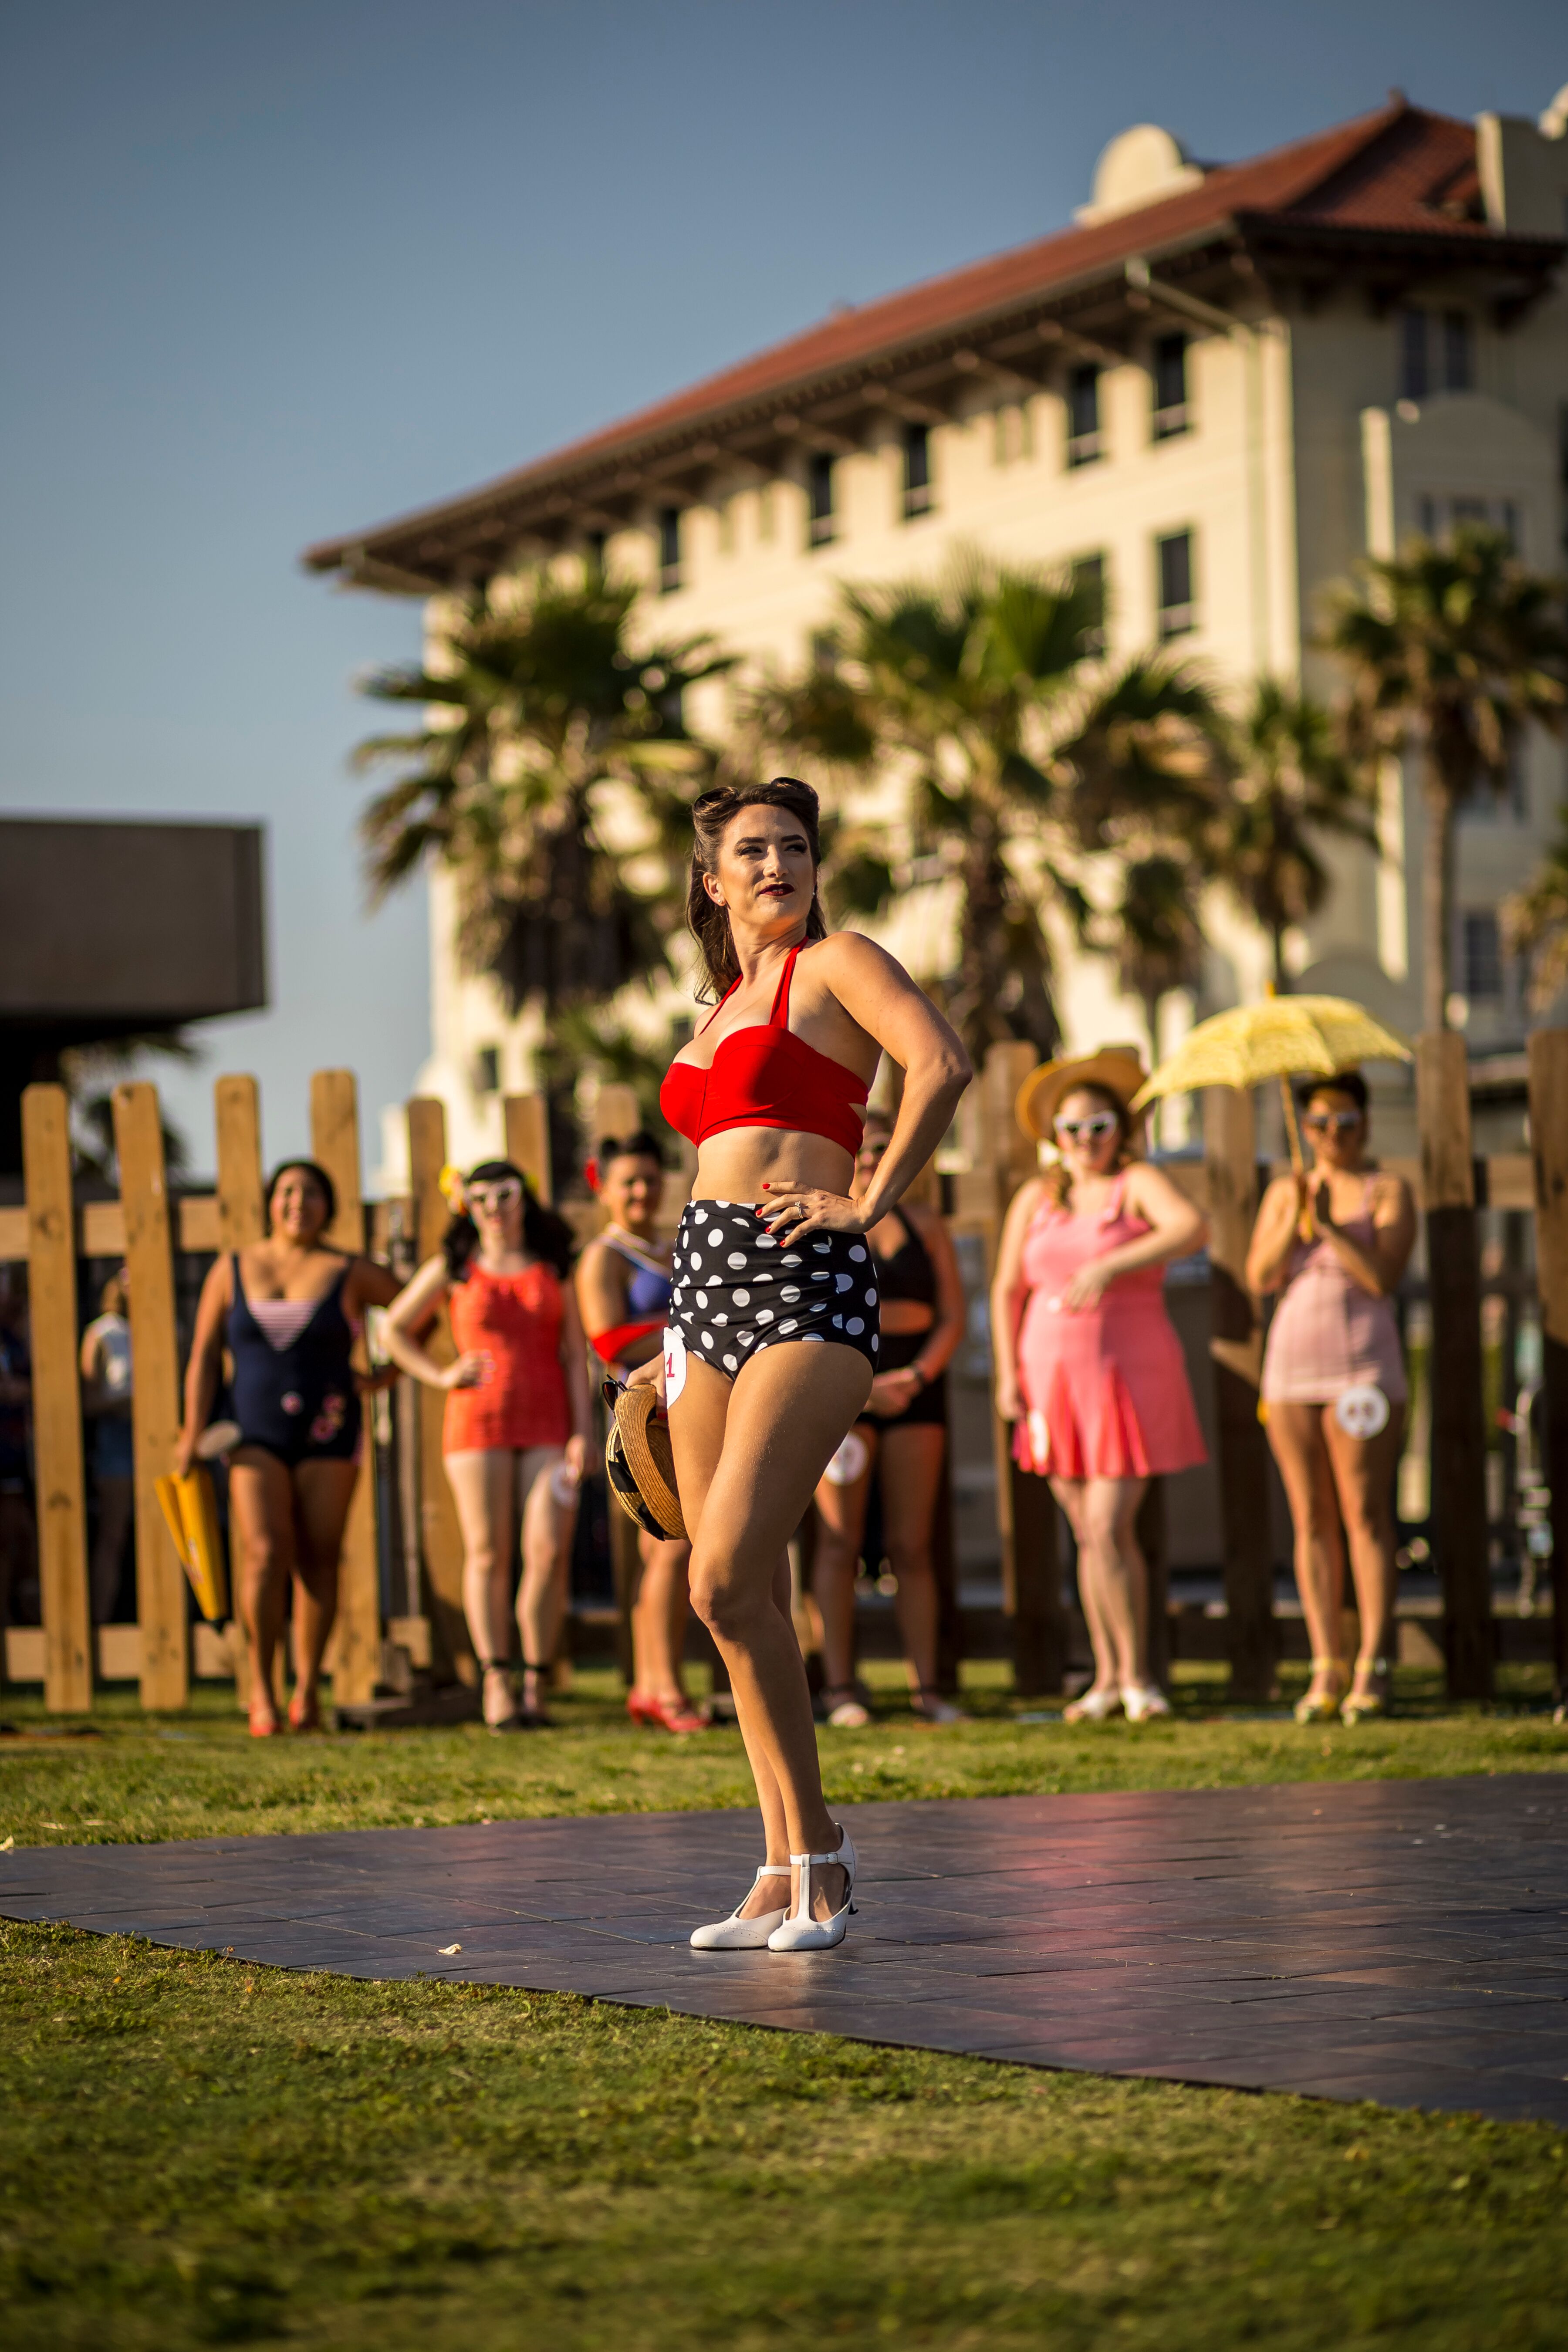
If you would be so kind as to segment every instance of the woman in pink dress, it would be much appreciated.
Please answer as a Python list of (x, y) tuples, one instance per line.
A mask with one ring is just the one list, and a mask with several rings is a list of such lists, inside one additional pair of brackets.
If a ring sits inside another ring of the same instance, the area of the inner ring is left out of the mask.
[(1134, 1053), (1110, 1047), (1091, 1057), (1054, 1062), (1033, 1073), (1019, 1094), (1017, 1115), (1026, 1134), (1055, 1139), (1060, 1163), (1020, 1188), (1005, 1222), (991, 1298), (998, 1412), (1017, 1424), (1015, 1451), (1024, 1467), (1047, 1476), (1078, 1540), (1079, 1590), (1096, 1662), (1093, 1685), (1065, 1713), (1068, 1720), (1100, 1720), (1121, 1708), (1131, 1722), (1171, 1711), (1148, 1670), (1147, 1570), (1133, 1528), (1148, 1478), (1195, 1466), (1206, 1458), (1180, 1343), (1163, 1305), (1163, 1264), (1201, 1245), (1205, 1221), (1170, 1180), (1134, 1154), (1134, 1121), (1127, 1107), (1144, 1076)]
[[(1247, 1283), (1256, 1293), (1282, 1292), (1269, 1328), (1260, 1382), (1268, 1437), (1287, 1490), (1294, 1527), (1296, 1575), (1312, 1646), (1312, 1680), (1295, 1714), (1305, 1724), (1342, 1715), (1347, 1723), (1387, 1711), (1395, 1586), (1394, 1482), (1402, 1445), (1407, 1386), (1392, 1299), (1415, 1244), (1415, 1207), (1407, 1184), (1367, 1159), (1367, 1090), (1358, 1072), (1348, 1072), (1300, 1088), (1303, 1129), (1315, 1160), (1310, 1173), (1281, 1177), (1268, 1187), (1260, 1207), (1247, 1265)], [(1360, 1616), (1360, 1642), (1349, 1696), (1341, 1652), (1345, 1558), (1343, 1522)]]

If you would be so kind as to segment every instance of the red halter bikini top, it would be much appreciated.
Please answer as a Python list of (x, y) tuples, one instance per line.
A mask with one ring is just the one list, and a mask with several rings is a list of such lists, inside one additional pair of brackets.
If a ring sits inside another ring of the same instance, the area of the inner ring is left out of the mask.
[[(859, 1150), (863, 1123), (858, 1112), (868, 1099), (868, 1086), (853, 1072), (793, 1034), (788, 1027), (789, 993), (799, 945), (788, 955), (768, 1022), (732, 1032), (721, 1042), (707, 1070), (678, 1060), (670, 1066), (659, 1093), (660, 1108), (668, 1125), (696, 1145), (726, 1129), (753, 1125), (819, 1135), (854, 1154)], [(710, 1021), (740, 982), (736, 980), (710, 1017)]]

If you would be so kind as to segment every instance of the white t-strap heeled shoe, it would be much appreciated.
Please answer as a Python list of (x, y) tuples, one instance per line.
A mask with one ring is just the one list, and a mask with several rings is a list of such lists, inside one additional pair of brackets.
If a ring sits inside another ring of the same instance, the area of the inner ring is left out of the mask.
[[(841, 1830), (841, 1843), (835, 1852), (791, 1854), (791, 1863), (800, 1873), (797, 1906), (768, 1937), (768, 1948), (774, 1952), (823, 1950), (835, 1947), (846, 1937), (848, 1917), (855, 1907), (852, 1898), (857, 1865), (857, 1854), (847, 1830)], [(847, 1883), (844, 1906), (826, 1920), (815, 1919), (811, 1912), (811, 1875), (813, 1867), (837, 1864), (845, 1870)]]
[[(699, 1950), (761, 1948), (768, 1945), (771, 1934), (789, 1916), (787, 1904), (782, 1907), (742, 1917), (740, 1906), (723, 1920), (699, 1927), (690, 1934), (690, 1947)], [(791, 1876), (788, 1864), (763, 1864), (756, 1871), (752, 1887), (768, 1876)]]

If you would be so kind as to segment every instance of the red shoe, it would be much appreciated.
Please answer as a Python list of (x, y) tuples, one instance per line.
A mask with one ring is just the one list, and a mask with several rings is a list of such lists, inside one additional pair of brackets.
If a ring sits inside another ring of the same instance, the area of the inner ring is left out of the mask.
[(288, 1709), (288, 1724), (294, 1732), (318, 1730), (321, 1727), (318, 1696), (312, 1695), (308, 1700), (297, 1689), (289, 1702)]
[(260, 1715), (258, 1707), (253, 1702), (248, 1710), (248, 1726), (250, 1736), (257, 1738), (281, 1736), (284, 1727), (274, 1712), (269, 1711), (264, 1716)]
[(656, 1698), (643, 1698), (640, 1703), (642, 1711), (637, 1719), (647, 1727), (660, 1728), (679, 1738), (710, 1728), (709, 1719), (683, 1697), (676, 1702)]
[(626, 1712), (634, 1724), (644, 1725), (647, 1722), (649, 1709), (655, 1703), (636, 1689), (629, 1691), (626, 1703)]

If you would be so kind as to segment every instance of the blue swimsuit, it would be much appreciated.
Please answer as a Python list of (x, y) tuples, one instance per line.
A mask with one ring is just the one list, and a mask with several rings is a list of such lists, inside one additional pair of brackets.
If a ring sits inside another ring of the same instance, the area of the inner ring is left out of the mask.
[(267, 1337), (246, 1297), (237, 1256), (233, 1260), (232, 1297), (225, 1332), (233, 1361), (232, 1406), (242, 1431), (241, 1444), (268, 1451), (291, 1469), (305, 1460), (353, 1460), (357, 1455), (363, 1415), (350, 1361), (354, 1335), (342, 1307), (342, 1291), (350, 1269), (349, 1263), (288, 1346), (278, 1348)]

